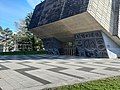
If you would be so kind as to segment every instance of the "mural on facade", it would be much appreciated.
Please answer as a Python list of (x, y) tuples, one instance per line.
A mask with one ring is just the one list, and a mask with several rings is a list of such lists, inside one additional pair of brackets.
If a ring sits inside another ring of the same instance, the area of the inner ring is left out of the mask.
[(76, 34), (75, 37), (76, 46), (78, 50), (79, 54), (79, 56), (84, 57), (108, 57), (107, 52), (106, 50), (104, 41), (102, 35), (101, 31), (95, 31), (93, 32), (88, 32)]

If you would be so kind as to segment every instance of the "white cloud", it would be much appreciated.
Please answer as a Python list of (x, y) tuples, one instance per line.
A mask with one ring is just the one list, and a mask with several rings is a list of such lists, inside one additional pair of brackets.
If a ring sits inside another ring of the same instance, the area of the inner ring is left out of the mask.
[(27, 1), (32, 8), (33, 6), (33, 8), (42, 1), (45, 1), (43, 0), (27, 0)]

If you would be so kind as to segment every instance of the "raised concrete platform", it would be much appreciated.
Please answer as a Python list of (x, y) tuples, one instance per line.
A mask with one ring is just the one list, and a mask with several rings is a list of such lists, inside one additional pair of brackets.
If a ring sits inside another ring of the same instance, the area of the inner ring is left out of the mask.
[(7, 57), (9, 56), (0, 57), (1, 58), (0, 63), (0, 86), (2, 89), (3, 90), (39, 90), (41, 89), (55, 87), (63, 85), (67, 85), (84, 82), (94, 80), (105, 78), (107, 77), (118, 76), (120, 75), (120, 60), (118, 59), (80, 59), (76, 57), (58, 56), (41, 56), (37, 55), (35, 56), (17, 56)]

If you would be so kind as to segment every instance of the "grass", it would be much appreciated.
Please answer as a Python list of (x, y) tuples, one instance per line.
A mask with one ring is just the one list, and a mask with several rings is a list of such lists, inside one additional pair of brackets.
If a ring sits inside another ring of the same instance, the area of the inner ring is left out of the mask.
[(84, 83), (72, 85), (64, 86), (59, 87), (51, 89), (45, 89), (48, 90), (120, 90), (120, 76), (118, 77), (114, 77), (100, 80), (92, 81)]
[(43, 55), (41, 54), (46, 54), (46, 52), (44, 51), (18, 51), (14, 52), (0, 52), (0, 55), (33, 55), (38, 54)]

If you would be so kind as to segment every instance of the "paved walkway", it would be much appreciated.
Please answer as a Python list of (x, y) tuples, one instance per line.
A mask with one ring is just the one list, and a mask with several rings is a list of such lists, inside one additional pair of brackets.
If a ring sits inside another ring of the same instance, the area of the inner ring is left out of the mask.
[(120, 75), (120, 60), (118, 59), (114, 60), (104, 59), (80, 59), (76, 57), (72, 57), (60, 56), (62, 57), (54, 56), (39, 56), (35, 55), (37, 56), (11, 56), (13, 57), (7, 56), (5, 57), (1, 56), (0, 59), (0, 86), (2, 89), (3, 90), (38, 90), (46, 88), (54, 87), (58, 86), (71, 84), (83, 82), (103, 78)]

